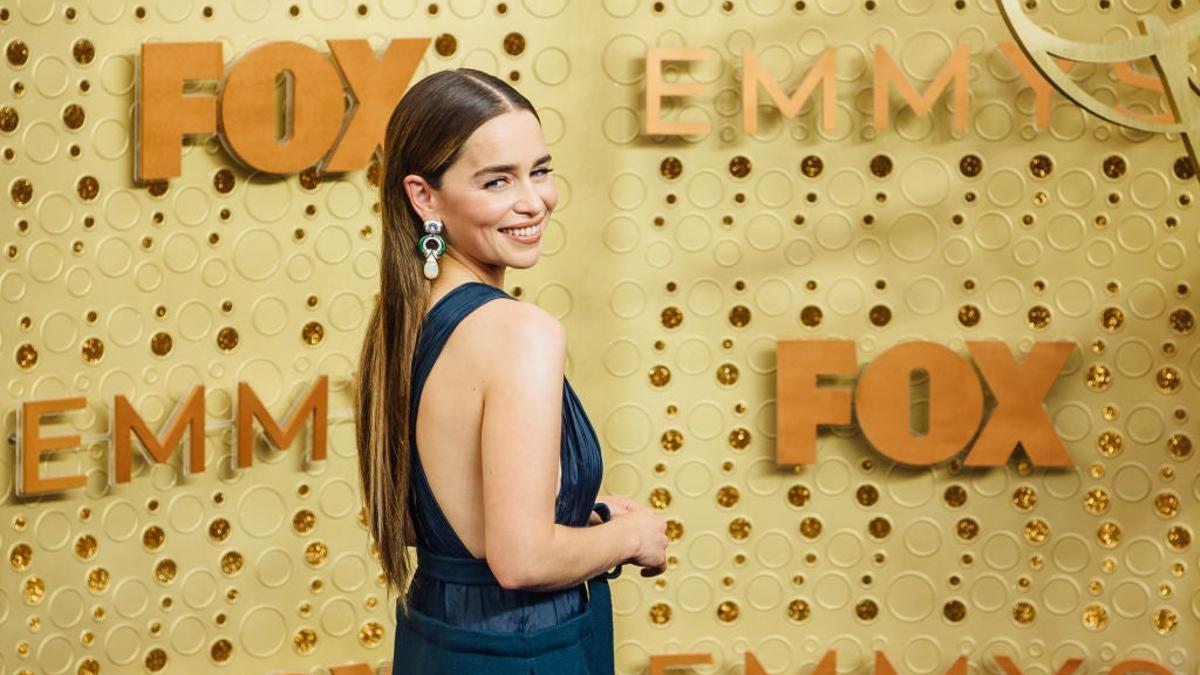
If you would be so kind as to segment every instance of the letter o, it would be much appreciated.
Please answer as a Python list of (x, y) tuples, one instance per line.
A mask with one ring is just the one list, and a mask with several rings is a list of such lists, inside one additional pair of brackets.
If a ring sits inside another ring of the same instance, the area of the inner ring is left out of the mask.
[[(983, 391), (971, 365), (950, 349), (940, 344), (922, 341), (901, 343), (885, 351), (865, 366), (856, 388), (856, 408), (859, 425), (869, 442), (880, 452), (899, 462), (917, 465), (933, 464), (949, 458), (965, 447), (978, 429), (983, 414)], [(911, 405), (910, 376), (912, 371), (920, 368), (929, 372), (929, 432), (915, 437), (908, 424)]]
[[(346, 101), (341, 79), (336, 69), (325, 56), (310, 47), (294, 41), (271, 42), (252, 50), (239, 60), (227, 78), (220, 96), (221, 121), (230, 150), (246, 164), (267, 172), (280, 174), (296, 172), (312, 166), (326, 154), (336, 139), (343, 125)], [(291, 87), (287, 115), (290, 120), (290, 131), (283, 142), (276, 140), (276, 76), (284, 70), (291, 74)]]

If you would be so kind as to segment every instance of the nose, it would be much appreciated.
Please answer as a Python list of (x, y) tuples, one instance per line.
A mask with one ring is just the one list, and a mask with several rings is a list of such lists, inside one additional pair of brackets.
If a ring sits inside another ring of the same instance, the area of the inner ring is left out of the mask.
[(520, 212), (535, 215), (541, 213), (544, 208), (544, 203), (542, 198), (536, 187), (531, 180), (526, 179), (521, 182), (521, 190), (518, 201), (515, 206), (515, 209)]

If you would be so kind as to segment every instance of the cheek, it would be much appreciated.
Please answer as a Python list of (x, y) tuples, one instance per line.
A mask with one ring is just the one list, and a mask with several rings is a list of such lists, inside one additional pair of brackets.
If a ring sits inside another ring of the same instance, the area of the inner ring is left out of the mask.
[(555, 182), (551, 181), (539, 189), (539, 193), (548, 210), (552, 210), (556, 207), (558, 200), (558, 194)]
[(479, 228), (489, 228), (501, 220), (508, 209), (508, 204), (502, 200), (482, 194), (468, 201), (464, 201), (457, 210), (458, 219), (464, 226)]

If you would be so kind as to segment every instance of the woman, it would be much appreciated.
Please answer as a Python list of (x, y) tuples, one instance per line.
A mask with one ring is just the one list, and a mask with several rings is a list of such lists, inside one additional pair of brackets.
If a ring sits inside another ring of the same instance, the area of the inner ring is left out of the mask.
[[(539, 259), (539, 241), (558, 199), (538, 116), (529, 101), (502, 80), (473, 69), (461, 68), (429, 75), (411, 87), (394, 110), (386, 129), (381, 177), (382, 227), (381, 289), (364, 338), (355, 401), (361, 483), (371, 531), (388, 585), (398, 593), (393, 673), (613, 673), (612, 614), (607, 582), (625, 562), (643, 567), (642, 577), (665, 571), (666, 523), (649, 509), (621, 496), (597, 497), (603, 466), (595, 431), (564, 374), (566, 340), (562, 325), (538, 306), (516, 300), (503, 290), (506, 268), (529, 268)], [(410, 586), (406, 546), (417, 547), (417, 568)]]

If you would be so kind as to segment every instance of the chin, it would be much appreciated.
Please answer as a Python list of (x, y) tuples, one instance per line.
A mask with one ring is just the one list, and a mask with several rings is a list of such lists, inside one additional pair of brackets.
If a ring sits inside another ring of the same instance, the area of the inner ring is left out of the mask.
[(523, 256), (518, 259), (507, 261), (506, 262), (507, 267), (518, 269), (527, 269), (535, 265), (540, 260), (540, 253), (535, 253), (530, 256)]

